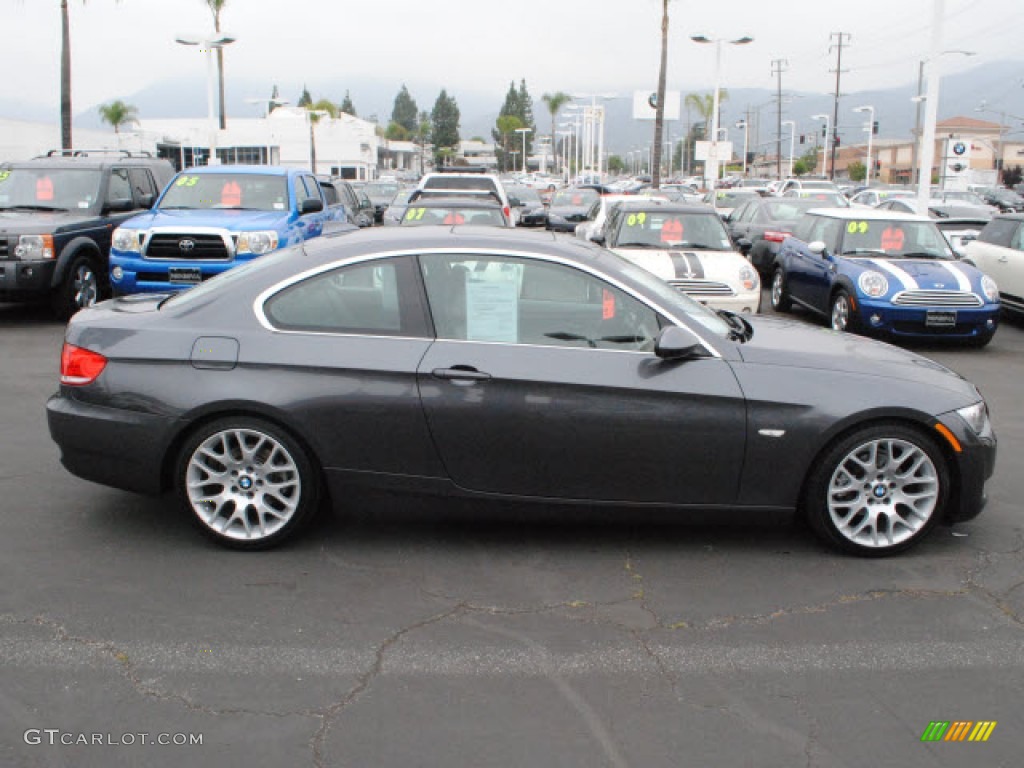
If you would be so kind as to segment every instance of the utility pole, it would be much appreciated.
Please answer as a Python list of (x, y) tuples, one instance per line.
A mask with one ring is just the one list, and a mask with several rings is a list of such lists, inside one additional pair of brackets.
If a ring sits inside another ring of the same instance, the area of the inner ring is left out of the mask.
[(777, 77), (777, 131), (776, 172), (777, 179), (782, 179), (781, 169), (782, 147), (782, 75), (788, 65), (788, 61), (784, 59), (776, 59), (771, 62), (773, 76)]
[(850, 42), (851, 37), (848, 33), (839, 32), (830, 34), (830, 40), (835, 38), (836, 42), (830, 45), (829, 51), (837, 50), (837, 65), (834, 71), (836, 75), (836, 85), (834, 101), (834, 111), (832, 125), (831, 150), (831, 163), (830, 178), (835, 179), (836, 147), (836, 138), (838, 134), (838, 121), (840, 90), (840, 82), (841, 74), (845, 72), (842, 68), (841, 62), (843, 46)]

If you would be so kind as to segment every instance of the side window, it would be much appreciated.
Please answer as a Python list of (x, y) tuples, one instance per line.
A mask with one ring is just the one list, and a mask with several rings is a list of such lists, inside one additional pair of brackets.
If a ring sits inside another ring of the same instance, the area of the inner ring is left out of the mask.
[(132, 187), (130, 182), (128, 169), (124, 168), (115, 168), (111, 170), (108, 184), (107, 203), (132, 199)]
[(838, 238), (841, 228), (841, 222), (839, 220), (826, 217), (816, 217), (810, 233), (810, 241), (815, 241), (820, 240), (824, 242), (829, 253), (834, 253), (838, 245)]
[(141, 205), (141, 201), (143, 197), (148, 195), (155, 199), (157, 192), (155, 184), (149, 171), (143, 168), (133, 168), (129, 170), (129, 178), (134, 194), (136, 205)]
[(297, 207), (300, 211), (304, 201), (308, 199), (321, 199), (317, 182), (309, 177), (304, 176), (295, 179), (295, 188)]
[(1014, 249), (1024, 251), (1024, 226), (1018, 226), (1017, 230), (1012, 239), (1010, 247)]
[(415, 284), (414, 263), (409, 259), (387, 259), (347, 266), (314, 276), (282, 290), (264, 303), (265, 315), (272, 325), (284, 330), (351, 334), (425, 336), (423, 313), (413, 310), (403, 311), (403, 307), (420, 307)]
[(818, 217), (806, 215), (799, 219), (794, 228), (793, 237), (806, 243), (811, 241), (810, 233), (814, 225), (819, 219)]
[(325, 200), (328, 206), (339, 204), (339, 195), (337, 189), (332, 185), (327, 183), (319, 184)]
[(988, 223), (979, 235), (979, 241), (985, 242), (1006, 247), (1009, 247), (1017, 228), (1018, 222), (1007, 219), (994, 219)]
[(421, 264), (437, 336), (443, 339), (613, 350), (652, 350), (659, 327), (659, 319), (655, 311), (619, 289), (583, 271), (568, 266), (537, 260), (495, 256), (473, 256), (433, 254), (421, 257)]

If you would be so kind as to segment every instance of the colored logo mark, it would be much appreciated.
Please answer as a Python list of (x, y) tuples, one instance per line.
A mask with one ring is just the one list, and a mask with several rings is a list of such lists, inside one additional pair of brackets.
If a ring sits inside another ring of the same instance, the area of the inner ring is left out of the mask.
[(923, 742), (937, 742), (941, 741), (954, 742), (961, 742), (965, 741), (978, 742), (988, 741), (997, 724), (997, 721), (931, 721), (919, 739)]

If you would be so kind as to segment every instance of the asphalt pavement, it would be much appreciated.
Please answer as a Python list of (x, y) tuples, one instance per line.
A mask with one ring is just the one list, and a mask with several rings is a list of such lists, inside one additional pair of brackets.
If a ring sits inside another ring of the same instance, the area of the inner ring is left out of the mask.
[[(173, 504), (93, 485), (64, 472), (45, 425), (44, 402), (56, 387), (62, 327), (37, 308), (0, 304), (0, 766), (562, 766), (659, 768), (663, 766), (1019, 766), (1024, 696), (1024, 527), (1020, 516), (1024, 492), (1024, 323), (1007, 323), (984, 351), (934, 346), (921, 350), (978, 383), (990, 406), (1001, 446), (987, 510), (973, 522), (942, 529), (910, 553), (879, 561), (835, 555), (786, 517), (768, 519), (449, 504), (403, 496), (369, 495), (347, 499), (350, 515), (326, 515), (293, 544), (265, 553), (225, 552), (201, 537)], [(986, 743), (921, 742), (932, 721), (997, 722)]]

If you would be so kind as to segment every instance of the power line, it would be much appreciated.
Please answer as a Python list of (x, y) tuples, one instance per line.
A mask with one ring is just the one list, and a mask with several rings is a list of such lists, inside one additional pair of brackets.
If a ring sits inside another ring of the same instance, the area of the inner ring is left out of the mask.
[(831, 160), (831, 168), (830, 177), (834, 179), (837, 143), (837, 130), (839, 110), (840, 88), (840, 82), (841, 74), (846, 70), (842, 70), (842, 52), (844, 44), (849, 44), (851, 37), (848, 33), (839, 32), (830, 34), (830, 40), (834, 38), (837, 42), (830, 45), (830, 52), (835, 48), (837, 52), (837, 64), (835, 69), (829, 71), (834, 71), (836, 75), (836, 82), (834, 102), (834, 113), (832, 127)]

